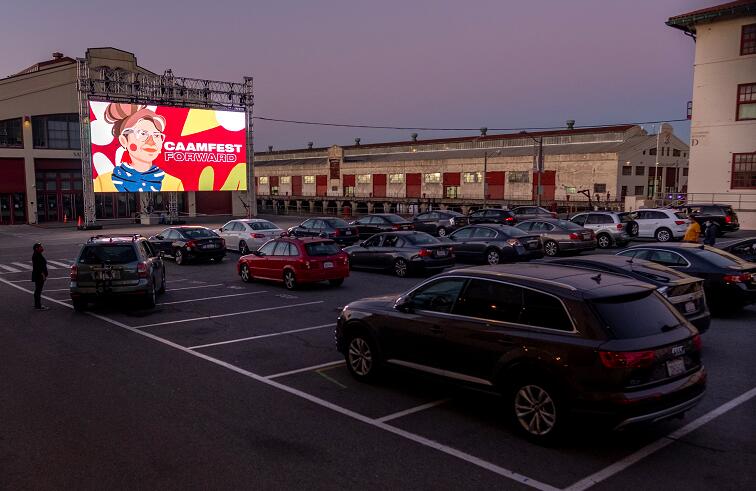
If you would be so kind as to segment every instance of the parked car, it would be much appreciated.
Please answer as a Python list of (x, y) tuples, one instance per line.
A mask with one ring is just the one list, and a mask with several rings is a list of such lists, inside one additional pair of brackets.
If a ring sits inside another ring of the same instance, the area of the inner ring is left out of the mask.
[(544, 249), (544, 253), (548, 256), (556, 256), (562, 253), (578, 253), (584, 251), (594, 250), (596, 247), (596, 239), (593, 231), (566, 220), (547, 218), (549, 219), (528, 220), (517, 224), (515, 227), (529, 234), (539, 234), (542, 239)]
[(668, 242), (674, 240), (683, 238), (691, 222), (685, 213), (668, 208), (662, 208), (660, 209), (640, 209), (633, 213), (633, 218), (638, 224), (638, 238), (650, 238), (654, 239), (658, 242)]
[(634, 237), (638, 235), (638, 223), (632, 219), (629, 213), (605, 212), (590, 212), (580, 213), (572, 217), (570, 221), (586, 228), (593, 230), (596, 238), (598, 248), (604, 249), (614, 246), (624, 247)]
[(333, 240), (318, 238), (304, 238), (282, 237), (270, 241), (248, 255), (241, 256), (237, 263), (237, 271), (243, 282), (250, 282), (256, 279), (263, 279), (281, 281), (287, 289), (294, 290), (301, 284), (327, 281), (333, 286), (340, 286), (349, 275), (348, 257)]
[(517, 221), (521, 221), (533, 219), (550, 218), (558, 218), (556, 213), (550, 211), (542, 207), (534, 206), (520, 206), (512, 209), (513, 212)]
[(84, 310), (90, 302), (105, 298), (122, 297), (141, 299), (147, 308), (154, 308), (157, 295), (164, 293), (166, 288), (166, 277), (162, 256), (145, 238), (138, 235), (128, 236), (109, 236), (99, 235), (89, 239), (82, 247), (75, 262), (70, 269), (70, 294), (74, 309), (78, 311)]
[(412, 221), (416, 230), (424, 232), (441, 237), (445, 236), (449, 233), (458, 228), (468, 224), (468, 217), (458, 212), (450, 210), (433, 210), (416, 215)]
[(705, 332), (709, 328), (711, 316), (705, 298), (703, 280), (647, 260), (619, 256), (599, 255), (555, 259), (549, 263), (583, 268), (595, 271), (622, 275), (654, 285), (661, 294), (690, 322), (701, 332)]
[(236, 219), (228, 222), (218, 229), (216, 233), (225, 240), (226, 246), (237, 250), (242, 254), (249, 254), (250, 251), (258, 249), (264, 243), (273, 238), (279, 237), (285, 232), (279, 227), (268, 220), (260, 219)]
[(680, 415), (700, 402), (705, 390), (706, 376), (701, 359), (700, 334), (650, 284), (615, 275), (541, 263), (520, 263), (455, 270), (437, 275), (398, 297), (370, 298), (349, 303), (339, 315), (336, 331), (336, 345), (353, 377), (364, 382), (375, 378), (386, 364), (418, 370), (502, 393), (514, 426), (530, 439), (541, 442), (555, 439), (575, 414), (588, 413), (591, 423), (606, 419), (616, 428)]
[(470, 224), (492, 224), (513, 225), (517, 223), (517, 219), (511, 210), (492, 208), (482, 209), (471, 212), (468, 216), (468, 220)]
[(449, 235), (446, 240), (452, 242), (457, 259), (494, 264), (534, 259), (544, 257), (543, 245), (539, 235), (529, 235), (521, 230), (512, 226), (491, 224), (493, 225), (472, 225), (458, 229)]
[(737, 256), (746, 261), (752, 262), (756, 262), (756, 237), (750, 237), (752, 238), (736, 239), (729, 241), (718, 241), (716, 247)]
[(709, 307), (716, 313), (729, 313), (740, 309), (746, 305), (756, 302), (756, 263), (745, 261), (736, 256), (713, 247), (687, 243), (646, 246), (635, 246), (617, 253), (617, 255), (652, 261), (704, 280), (704, 289)]
[(413, 223), (398, 215), (386, 213), (384, 214), (371, 214), (354, 221), (349, 224), (357, 228), (360, 239), (366, 239), (377, 233), (392, 231), (407, 230), (414, 230)]
[(183, 265), (192, 260), (213, 260), (220, 263), (226, 253), (226, 244), (223, 238), (210, 229), (200, 226), (176, 226), (167, 228), (148, 239), (155, 249), (167, 256), (173, 257), (177, 265)]
[(709, 220), (716, 222), (719, 227), (719, 234), (721, 237), (724, 233), (737, 231), (740, 227), (738, 217), (731, 205), (725, 204), (687, 204), (679, 207), (680, 211), (702, 224)]
[(308, 219), (296, 226), (288, 229), (288, 234), (295, 237), (313, 237), (330, 238), (341, 246), (353, 244), (359, 240), (358, 228), (350, 225), (340, 218), (328, 217), (317, 217)]
[(454, 254), (452, 246), (424, 232), (410, 231), (399, 231), (376, 234), (358, 245), (351, 246), (343, 249), (349, 256), (351, 267), (355, 269), (369, 269), (390, 271), (399, 277), (404, 277), (413, 272), (439, 271), (454, 264)]

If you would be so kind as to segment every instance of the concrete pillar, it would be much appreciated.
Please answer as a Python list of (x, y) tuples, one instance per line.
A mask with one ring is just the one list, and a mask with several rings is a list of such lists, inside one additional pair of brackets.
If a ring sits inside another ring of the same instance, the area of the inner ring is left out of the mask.
[(371, 201), (368, 201), (367, 203), (367, 207), (368, 213), (373, 213), (374, 205), (375, 204)]
[(357, 204), (359, 204), (355, 201), (351, 201), (350, 204), (351, 208), (351, 212), (352, 216), (356, 216)]
[(316, 201), (314, 200), (310, 200), (308, 201), (309, 205), (309, 209), (310, 213), (314, 213), (315, 211), (315, 207)]
[(391, 207), (391, 203), (389, 202), (384, 202), (383, 205), (383, 209), (384, 213), (390, 213)]
[(290, 201), (290, 199), (289, 201), (288, 199), (284, 201), (284, 210), (287, 215), (289, 211)]
[(302, 209), (302, 200), (296, 200), (296, 209), (297, 213), (301, 213)]
[(442, 202), (439, 206), (439, 209), (442, 210), (446, 210), (448, 209), (448, 205), (443, 203)]
[(465, 205), (461, 206), (462, 213), (466, 215), (468, 214), (470, 210), (470, 206), (468, 205)]
[(188, 192), (186, 193), (188, 212), (189, 217), (197, 217), (196, 200), (196, 192)]
[(421, 213), (427, 211), (429, 207), (428, 203), (420, 203), (419, 208), (419, 209)]
[(339, 200), (338, 200), (334, 203), (336, 203), (336, 213), (337, 215), (341, 215), (342, 205), (343, 207), (343, 201)]

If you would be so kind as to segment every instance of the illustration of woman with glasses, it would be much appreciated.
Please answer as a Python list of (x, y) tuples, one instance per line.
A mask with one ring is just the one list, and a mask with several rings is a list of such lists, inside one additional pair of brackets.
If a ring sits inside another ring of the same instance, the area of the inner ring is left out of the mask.
[(105, 121), (113, 125), (112, 132), (125, 150), (124, 156), (112, 172), (99, 175), (94, 180), (94, 192), (134, 192), (183, 191), (184, 187), (181, 180), (164, 172), (161, 168), (153, 163), (160, 156), (165, 138), (164, 130), (166, 125), (166, 119), (143, 105), (112, 103), (107, 106), (104, 116)]

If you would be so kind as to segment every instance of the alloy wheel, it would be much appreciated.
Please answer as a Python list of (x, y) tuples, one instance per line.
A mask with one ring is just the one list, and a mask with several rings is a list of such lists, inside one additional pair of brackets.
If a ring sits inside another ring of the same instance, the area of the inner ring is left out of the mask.
[(499, 252), (495, 250), (492, 250), (487, 253), (486, 259), (489, 265), (494, 265), (499, 264), (500, 260), (500, 256)]
[(284, 283), (286, 288), (290, 290), (292, 290), (295, 288), (296, 284), (295, 276), (293, 272), (287, 270), (284, 274)]
[(243, 282), (250, 282), (251, 278), (250, 272), (248, 267), (245, 263), (241, 266), (240, 275)]
[(399, 259), (395, 262), (394, 267), (394, 271), (397, 277), (406, 277), (408, 268), (407, 262), (403, 259)]
[(558, 247), (556, 243), (552, 241), (547, 241), (544, 245), (544, 251), (547, 256), (556, 256), (558, 253)]
[(243, 255), (246, 255), (250, 253), (250, 250), (245, 241), (241, 241), (240, 245), (239, 246), (240, 253)]
[(547, 391), (537, 385), (525, 385), (520, 388), (516, 394), (514, 400), (514, 409), (517, 420), (523, 429), (532, 435), (537, 436), (543, 436), (552, 431), (556, 424), (557, 420), (556, 404)]
[(348, 349), (348, 360), (350, 367), (355, 374), (362, 377), (367, 377), (371, 372), (373, 365), (373, 359), (372, 352), (368, 343), (363, 337), (356, 337), (351, 340)]
[(447, 234), (447, 232), (445, 228), (444, 227), (440, 227), (437, 232), (439, 237), (445, 237)]
[(181, 249), (177, 249), (174, 254), (175, 261), (177, 265), (182, 265), (184, 262), (184, 257), (183, 253)]
[(670, 240), (671, 236), (670, 232), (665, 229), (658, 231), (656, 235), (657, 241), (662, 242), (666, 242)]
[(610, 238), (606, 235), (604, 234), (600, 234), (597, 239), (597, 244), (599, 248), (606, 248), (610, 247), (611, 243), (611, 242)]

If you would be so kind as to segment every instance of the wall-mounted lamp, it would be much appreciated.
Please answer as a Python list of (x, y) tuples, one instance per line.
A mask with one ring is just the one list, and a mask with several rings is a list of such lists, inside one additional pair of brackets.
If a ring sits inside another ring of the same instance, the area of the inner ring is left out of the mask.
[(28, 116), (24, 116), (23, 120), (23, 124), (24, 128), (28, 128), (27, 129), (31, 127), (31, 118)]

